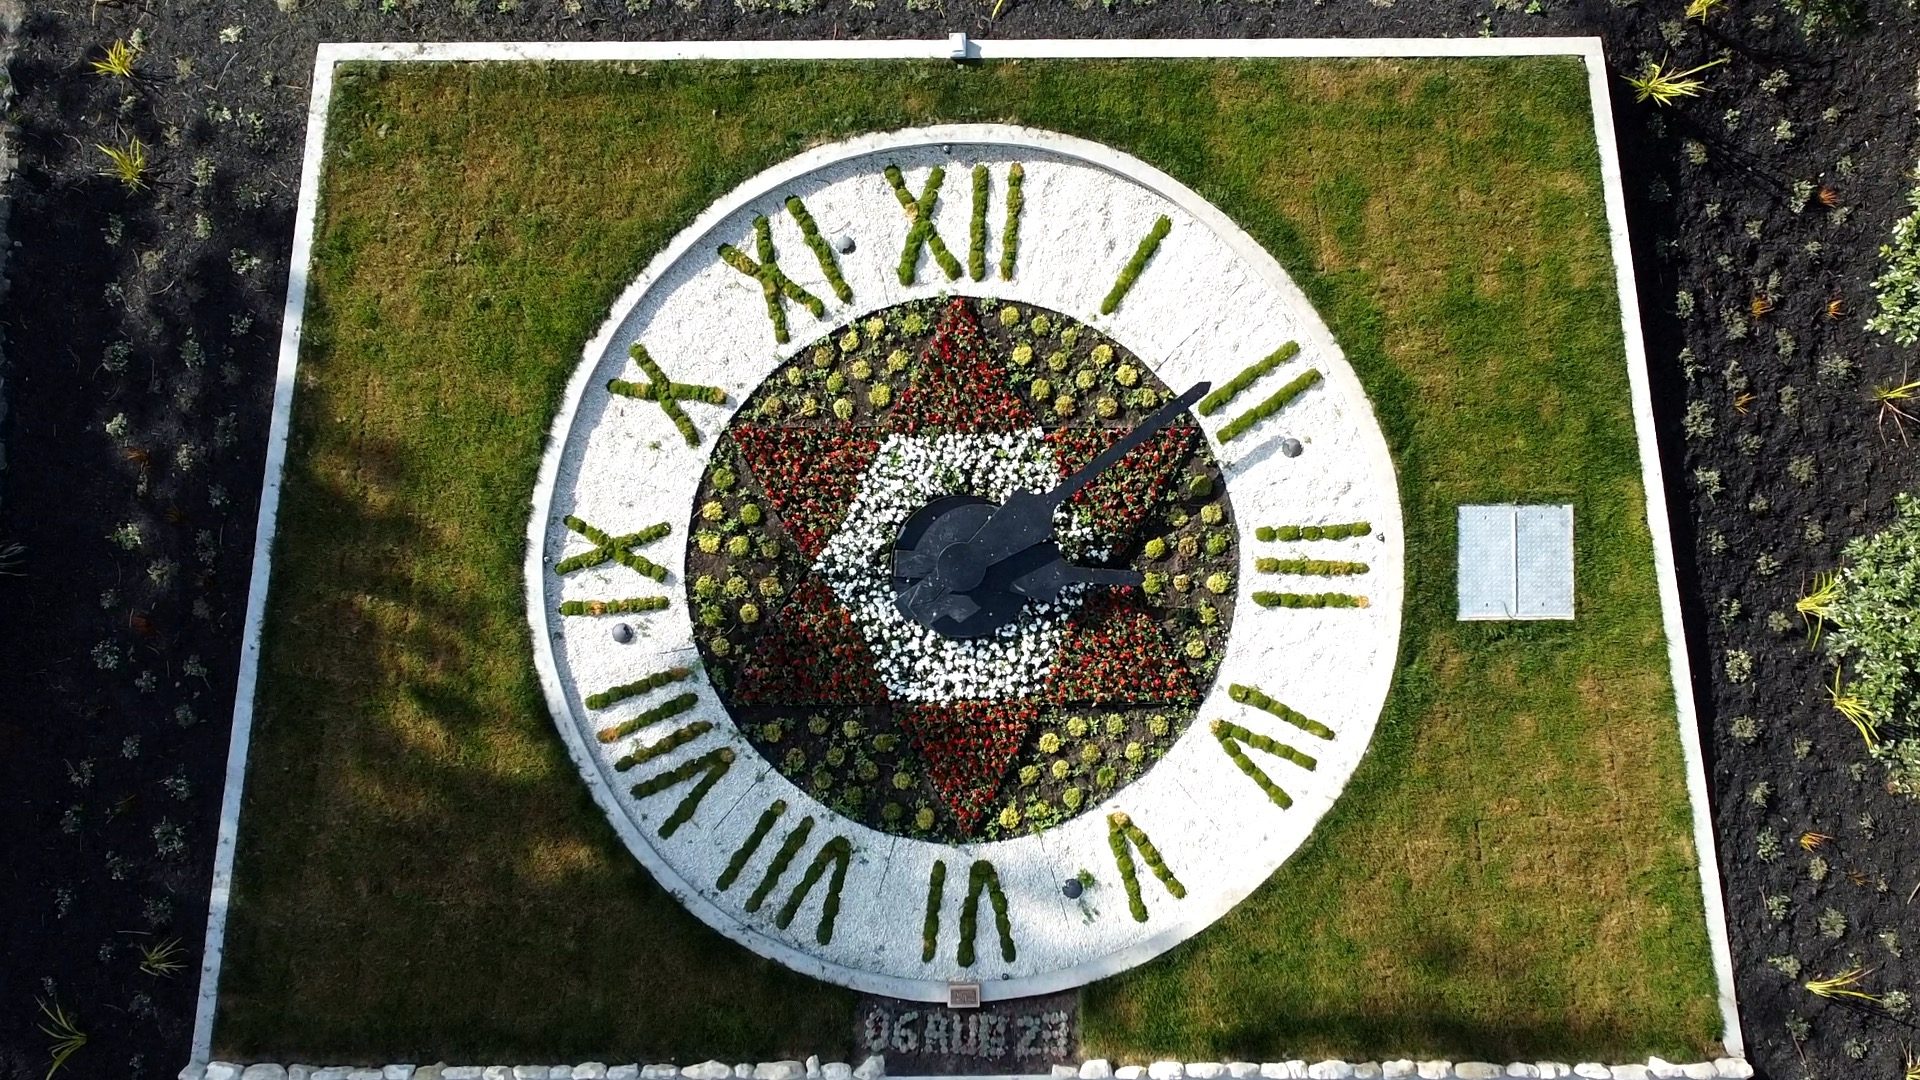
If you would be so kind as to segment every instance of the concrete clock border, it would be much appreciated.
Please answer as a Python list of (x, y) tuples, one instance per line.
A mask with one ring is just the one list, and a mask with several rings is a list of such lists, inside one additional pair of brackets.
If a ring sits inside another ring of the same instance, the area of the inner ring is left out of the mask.
[[(188, 1075), (203, 1073), (209, 1060), (251, 726), (265, 609), (315, 226), (328, 111), (338, 64), (360, 61), (394, 62), (727, 59), (951, 59), (952, 42), (938, 41), (627, 42), (527, 43), (500, 42), (323, 44), (317, 49), (263, 483), (214, 866), (206, 940)], [(1705, 774), (1671, 546), (1672, 541), (1657, 444), (1604, 56), (1599, 38), (1484, 39), (1050, 40), (970, 42), (969, 58), (1365, 58), (1574, 56), (1586, 64), (1622, 318), (1630, 387), (1680, 734), (1694, 819), (1694, 834), (1727, 1051), (1737, 1057), (1743, 1050)]]

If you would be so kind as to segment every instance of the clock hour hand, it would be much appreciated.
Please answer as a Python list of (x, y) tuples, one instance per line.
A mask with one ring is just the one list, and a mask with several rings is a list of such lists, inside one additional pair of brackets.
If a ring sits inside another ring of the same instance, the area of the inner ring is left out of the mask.
[(1081, 583), (1116, 587), (1140, 585), (1144, 575), (1132, 570), (1078, 566), (1058, 557), (1013, 580), (1010, 585), (1011, 590), (1039, 603), (1053, 603), (1067, 585)]

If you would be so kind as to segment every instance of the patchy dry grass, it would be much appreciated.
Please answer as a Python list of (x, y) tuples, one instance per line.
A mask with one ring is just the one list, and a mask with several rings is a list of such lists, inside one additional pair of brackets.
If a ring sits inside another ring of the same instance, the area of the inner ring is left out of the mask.
[[(642, 263), (714, 196), (808, 144), (856, 132), (934, 121), (1012, 120), (1101, 140), (1156, 163), (1221, 206), (1296, 273), (1366, 381), (1399, 464), (1408, 530), (1409, 602), (1395, 690), (1368, 759), (1310, 844), (1239, 910), (1168, 957), (1085, 992), (1087, 1052), (1127, 1058), (1453, 1055), (1699, 1058), (1717, 1032), (1717, 1018), (1642, 499), (1583, 70), (1569, 59), (1491, 61), (1026, 63), (963, 68), (935, 65), (678, 65), (418, 66), (353, 74), (339, 88), (281, 526), (217, 1046), (226, 1057), (385, 1060), (697, 1059), (830, 1051), (851, 1035), (851, 998), (759, 960), (697, 924), (628, 857), (574, 775), (539, 699), (519, 597), (523, 518), (552, 408), (582, 345)], [(1451, 619), (1455, 504), (1515, 499), (1576, 504), (1579, 620), (1570, 624), (1458, 624)]]

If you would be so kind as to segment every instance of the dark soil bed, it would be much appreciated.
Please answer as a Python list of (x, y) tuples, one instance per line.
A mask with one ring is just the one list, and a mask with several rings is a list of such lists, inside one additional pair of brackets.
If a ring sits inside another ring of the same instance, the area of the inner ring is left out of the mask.
[[(4, 322), (9, 360), (8, 472), (0, 477), (0, 542), (25, 545), (17, 576), (0, 576), (0, 790), (7, 801), (0, 976), (0, 1077), (45, 1076), (48, 1044), (36, 998), (85, 1015), (91, 1075), (172, 1076), (187, 1055), (314, 45), (317, 41), (630, 38), (937, 37), (954, 28), (999, 37), (1601, 35), (1617, 68), (1669, 56), (1687, 67), (1730, 49), (1708, 94), (1657, 110), (1612, 81), (1710, 767), (1750, 1056), (1768, 1077), (1897, 1076), (1913, 1022), (1813, 998), (1799, 983), (1859, 965), (1872, 991), (1920, 987), (1920, 803), (1880, 790), (1880, 773), (1822, 693), (1831, 672), (1794, 623), (1772, 625), (1849, 538), (1886, 522), (1894, 493), (1915, 487), (1915, 451), (1879, 418), (1868, 388), (1902, 380), (1912, 358), (1863, 330), (1877, 257), (1914, 165), (1915, 14), (1897, 0), (1871, 0), (1860, 28), (1808, 38), (1787, 10), (1733, 5), (1702, 25), (1683, 21), (1679, 4), (1468, 4), (1123, 2), (1109, 8), (1011, 0), (995, 23), (985, 3), (935, 9), (826, 3), (798, 12), (610, 0), (275, 4), (64, 1), (32, 5), (12, 68), (22, 139)], [(141, 192), (101, 177), (102, 151), (138, 135), (154, 155)], [(137, 82), (90, 72), (107, 44), (143, 34)], [(142, 948), (179, 938), (178, 971), (140, 970)]]

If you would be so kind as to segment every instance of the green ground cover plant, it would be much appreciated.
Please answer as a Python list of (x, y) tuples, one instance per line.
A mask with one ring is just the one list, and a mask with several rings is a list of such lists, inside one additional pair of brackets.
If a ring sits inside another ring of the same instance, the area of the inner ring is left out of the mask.
[[(630, 857), (587, 795), (547, 717), (531, 663), (520, 572), (527, 502), (553, 410), (584, 344), (637, 270), (705, 205), (754, 173), (821, 140), (921, 123), (1006, 120), (1092, 138), (1141, 157), (1198, 190), (1283, 261), (1326, 320), (1367, 387), (1396, 458), (1406, 519), (1408, 593), (1397, 680), (1366, 760), (1307, 846), (1235, 912), (1169, 955), (1083, 993), (1084, 1053), (1131, 1060), (1430, 1055), (1699, 1059), (1719, 1026), (1646, 524), (1584, 68), (1567, 58), (1468, 61), (1042, 62), (955, 67), (919, 64), (420, 65), (354, 69), (338, 82), (281, 516), (215, 1052), (230, 1059), (767, 1059), (824, 1050), (851, 1035), (853, 998), (757, 958), (701, 926)], [(1453, 621), (1454, 506), (1515, 498), (1576, 504), (1579, 619), (1569, 623), (1466, 624)], [(755, 898), (764, 901), (799, 846), (788, 833)]]

